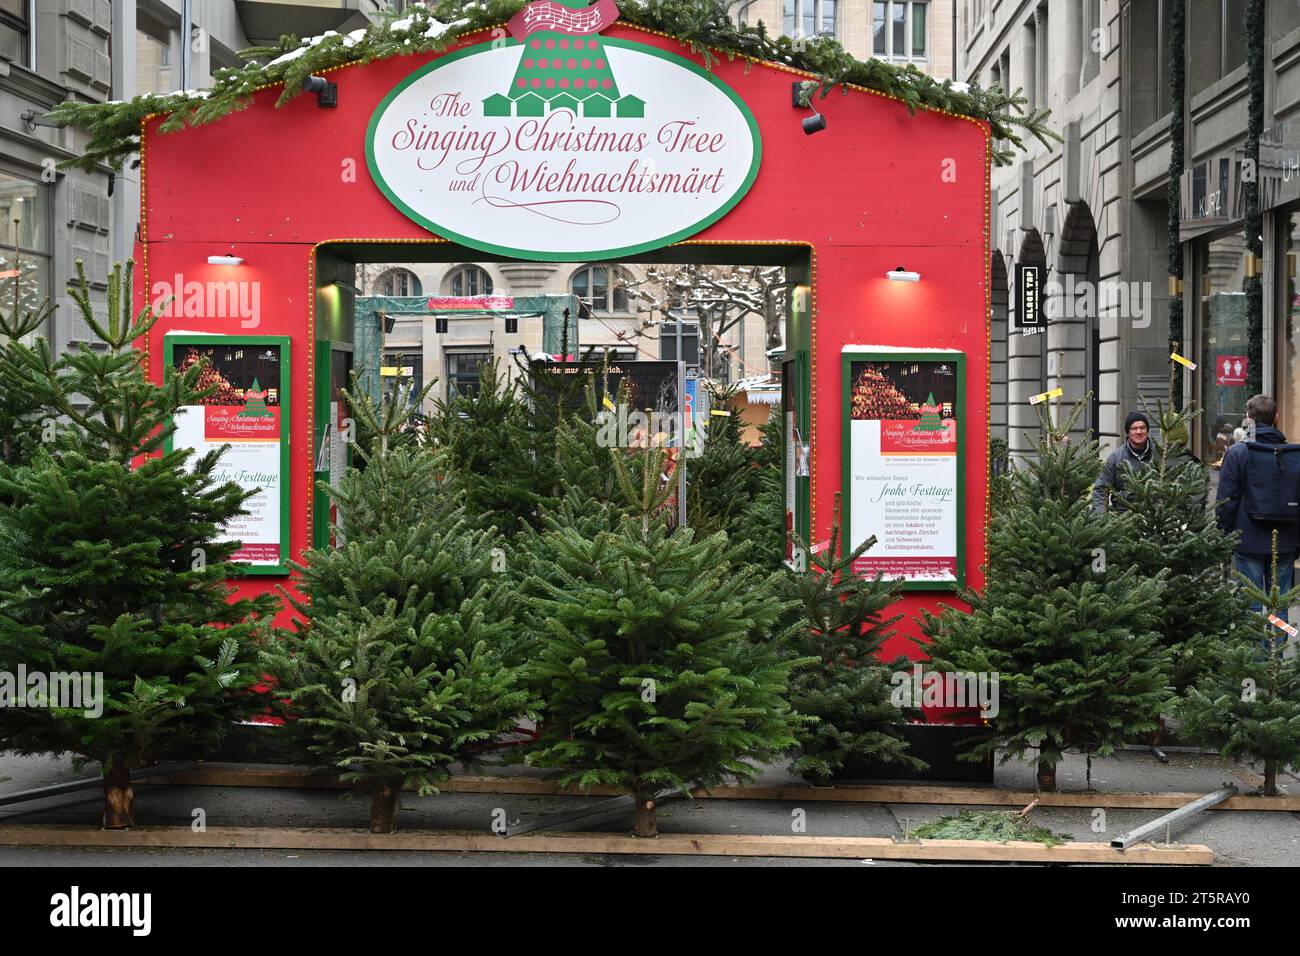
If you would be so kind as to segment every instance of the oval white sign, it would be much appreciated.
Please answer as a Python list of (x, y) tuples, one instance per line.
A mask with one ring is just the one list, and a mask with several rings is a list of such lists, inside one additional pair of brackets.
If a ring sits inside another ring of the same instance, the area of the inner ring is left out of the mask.
[(715, 76), (682, 58), (642, 44), (594, 36), (582, 38), (537, 38), (492, 49), (486, 44), (449, 54), (411, 74), (380, 103), (370, 122), (366, 142), (369, 168), (380, 189), (403, 213), (439, 235), (477, 249), (522, 258), (555, 261), (609, 259), (657, 248), (690, 236), (719, 219), (741, 199), (757, 175), (762, 150), (756, 123), (745, 103)]

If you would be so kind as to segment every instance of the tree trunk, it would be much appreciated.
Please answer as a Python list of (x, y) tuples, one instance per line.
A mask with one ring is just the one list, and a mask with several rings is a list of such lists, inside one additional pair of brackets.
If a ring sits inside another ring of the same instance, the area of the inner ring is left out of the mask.
[(1056, 764), (1040, 758), (1037, 767), (1037, 782), (1039, 790), (1043, 791), (1052, 792), (1056, 791), (1057, 787), (1056, 778)]
[(400, 789), (399, 785), (381, 785), (372, 791), (372, 799), (369, 828), (371, 833), (392, 833), (395, 829), (395, 816), (398, 806)]
[(1273, 796), (1277, 795), (1277, 761), (1269, 759), (1265, 761), (1264, 772), (1264, 796)]
[(112, 759), (104, 771), (103, 782), (105, 797), (103, 816), (103, 827), (110, 830), (131, 828), (135, 826), (134, 813), (134, 793), (130, 783), (129, 762), (119, 759)]
[(657, 837), (656, 806), (653, 794), (639, 794), (635, 797), (634, 820), (634, 835), (638, 837)]

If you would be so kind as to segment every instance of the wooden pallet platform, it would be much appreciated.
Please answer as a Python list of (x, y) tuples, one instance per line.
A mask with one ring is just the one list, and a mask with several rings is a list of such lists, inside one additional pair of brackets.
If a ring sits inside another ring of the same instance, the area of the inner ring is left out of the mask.
[[(1024, 806), (1036, 799), (1041, 807), (1060, 807), (1170, 810), (1186, 805), (1205, 794), (1180, 792), (1158, 793), (1079, 791), (1045, 793), (984, 787), (938, 786), (919, 784), (846, 785), (823, 788), (799, 785), (720, 787), (693, 793), (698, 798), (710, 799), (954, 805), (969, 806)], [(336, 778), (295, 767), (254, 766), (214, 764), (191, 770), (149, 778), (136, 786), (173, 785), (315, 789), (342, 789)], [(456, 777), (439, 785), (442, 792), (544, 795), (584, 795), (577, 787), (561, 787), (552, 781), (533, 777)], [(1300, 812), (1300, 796), (1242, 796), (1231, 798), (1211, 810)], [(618, 796), (623, 792), (609, 787), (594, 787), (585, 796)]]
[(82, 846), (128, 848), (196, 848), (374, 850), (763, 857), (893, 860), (931, 862), (1177, 865), (1211, 865), (1214, 855), (1206, 845), (1140, 846), (1121, 852), (1101, 843), (1067, 843), (1052, 847), (1034, 842), (999, 843), (962, 840), (896, 841), (888, 838), (706, 834), (665, 834), (649, 839), (619, 834), (575, 833), (534, 833), (507, 838), (474, 831), (403, 830), (384, 835), (360, 830), (333, 828), (223, 827), (196, 832), (189, 827), (145, 827), (114, 831), (71, 825), (0, 825), (0, 846)]

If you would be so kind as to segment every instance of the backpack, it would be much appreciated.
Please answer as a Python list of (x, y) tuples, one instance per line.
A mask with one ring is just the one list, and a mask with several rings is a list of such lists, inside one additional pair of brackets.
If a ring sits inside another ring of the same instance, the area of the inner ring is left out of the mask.
[(1273, 444), (1247, 441), (1247, 464), (1245, 476), (1245, 510), (1248, 517), (1254, 521), (1272, 524), (1300, 521), (1300, 444)]

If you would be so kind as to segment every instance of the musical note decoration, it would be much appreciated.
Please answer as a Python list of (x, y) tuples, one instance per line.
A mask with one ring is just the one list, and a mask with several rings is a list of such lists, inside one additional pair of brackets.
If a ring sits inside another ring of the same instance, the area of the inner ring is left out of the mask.
[(484, 101), (485, 116), (541, 116), (550, 110), (566, 108), (585, 117), (644, 117), (644, 101), (636, 96), (621, 94), (606, 55), (604, 40), (597, 34), (619, 16), (615, 0), (600, 0), (589, 6), (585, 0), (534, 0), (509, 20), (509, 31), (522, 46), (519, 62), (507, 92), (487, 97)]

